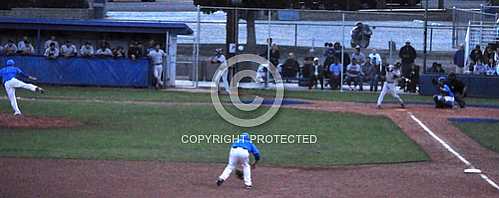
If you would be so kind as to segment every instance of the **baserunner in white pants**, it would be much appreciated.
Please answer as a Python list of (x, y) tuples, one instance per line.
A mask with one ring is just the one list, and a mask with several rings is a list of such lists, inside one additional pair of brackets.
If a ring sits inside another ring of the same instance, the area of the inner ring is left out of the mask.
[(164, 57), (166, 57), (166, 53), (162, 50), (160, 44), (156, 44), (155, 47), (155, 49), (150, 51), (148, 55), (153, 65), (153, 74), (155, 78), (156, 84), (155, 82), (155, 87), (158, 88), (163, 87), (163, 82), (161, 78), (163, 73), (163, 65)]
[(14, 116), (18, 116), (22, 115), (17, 103), (17, 100), (15, 94), (16, 88), (23, 88), (35, 92), (43, 93), (44, 91), (43, 89), (35, 85), (22, 82), (16, 78), (18, 76), (27, 78), (32, 80), (36, 80), (36, 78), (31, 76), (26, 75), (21, 69), (15, 66), (14, 60), (10, 59), (6, 61), (6, 67), (0, 69), (0, 75), (2, 79), (9, 100), (14, 111)]
[(381, 108), (381, 105), (386, 94), (389, 93), (395, 98), (399, 101), (402, 108), (405, 108), (404, 102), (397, 93), (395, 83), (398, 78), (400, 78), (400, 71), (393, 66), (394, 65), (389, 65), (387, 69), (385, 77), (385, 81), (382, 89), (377, 101), (377, 108)]
[[(231, 146), (229, 157), (228, 164), (222, 173), (217, 180), (217, 185), (220, 186), (224, 181), (228, 179), (230, 175), (236, 168), (241, 167), (243, 170), (243, 178), (246, 189), (250, 189), (252, 186), (251, 173), (251, 169), (256, 167), (256, 165), (260, 158), (260, 153), (257, 147), (251, 142), (250, 137), (248, 133), (242, 133), (240, 136)], [(255, 162), (250, 166), (250, 153), (254, 156)]]

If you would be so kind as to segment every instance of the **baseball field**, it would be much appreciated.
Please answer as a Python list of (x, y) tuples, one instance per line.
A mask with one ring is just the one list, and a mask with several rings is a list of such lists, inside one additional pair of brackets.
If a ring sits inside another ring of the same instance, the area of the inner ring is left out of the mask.
[[(2, 96), (0, 105), (0, 197), (230, 197), (241, 196), (266, 197), (499, 197), (499, 189), (494, 186), (499, 179), (499, 99), (466, 98), (469, 105), (466, 109), (441, 110), (433, 108), (431, 97), (404, 95), (408, 108), (400, 109), (390, 98), (384, 109), (378, 110), (374, 103), (378, 94), (365, 93), (322, 91), (286, 91), (284, 104), (272, 120), (258, 127), (244, 128), (229, 124), (216, 113), (207, 90), (177, 90), (159, 91), (144, 89), (69, 87), (46, 87), (47, 93), (40, 95), (18, 90), (20, 106), (26, 116), (14, 117), (7, 99)], [(250, 192), (243, 189), (241, 181), (232, 176), (223, 186), (217, 187), (214, 182), (227, 163), (229, 143), (204, 141), (198, 138), (213, 135), (237, 135), (245, 131), (252, 134), (276, 137), (280, 135), (308, 135), (316, 137), (316, 142), (289, 143), (272, 141), (258, 144), (262, 157), (258, 167), (252, 171), (254, 187)], [(274, 92), (258, 90), (243, 90), (243, 97), (249, 99), (254, 96), (271, 97)], [(240, 116), (251, 118), (271, 107), (266, 107)], [(482, 174), (464, 174), (464, 170), (471, 167), (480, 168)], [(235, 111), (226, 95), (221, 101), (230, 111)]]

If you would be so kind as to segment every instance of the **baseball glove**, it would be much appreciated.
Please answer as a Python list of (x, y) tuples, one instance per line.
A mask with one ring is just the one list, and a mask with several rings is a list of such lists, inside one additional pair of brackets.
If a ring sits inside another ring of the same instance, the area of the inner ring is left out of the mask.
[(236, 169), (235, 171), (235, 175), (236, 175), (238, 179), (243, 180), (244, 178), (244, 174), (242, 170), (240, 170)]

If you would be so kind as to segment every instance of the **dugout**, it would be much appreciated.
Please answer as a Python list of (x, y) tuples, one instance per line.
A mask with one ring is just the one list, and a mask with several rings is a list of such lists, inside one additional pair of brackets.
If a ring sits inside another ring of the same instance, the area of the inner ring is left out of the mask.
[[(151, 66), (146, 57), (137, 60), (105, 58), (60, 58), (56, 60), (47, 60), (42, 57), (44, 42), (51, 36), (56, 36), (59, 43), (69, 40), (78, 48), (86, 42), (90, 42), (95, 47), (100, 41), (105, 40), (110, 43), (111, 47), (122, 46), (127, 51), (129, 42), (135, 40), (144, 44), (144, 48), (148, 48), (151, 42), (161, 43), (163, 48), (168, 55), (163, 66), (165, 86), (175, 87), (177, 43), (177, 35), (190, 35), (194, 32), (185, 23), (179, 23), (152, 21), (133, 21), (100, 19), (90, 20), (50, 19), (27, 19), (3, 17), (0, 20), (0, 42), (3, 46), (8, 40), (20, 41), (24, 36), (28, 36), (32, 42), (37, 55), (29, 56), (12, 56), (21, 64), (18, 66), (36, 75), (40, 76), (39, 81), (43, 83), (59, 85), (76, 85), (134, 87), (147, 87), (151, 81)], [(1, 61), (8, 57), (0, 57)]]

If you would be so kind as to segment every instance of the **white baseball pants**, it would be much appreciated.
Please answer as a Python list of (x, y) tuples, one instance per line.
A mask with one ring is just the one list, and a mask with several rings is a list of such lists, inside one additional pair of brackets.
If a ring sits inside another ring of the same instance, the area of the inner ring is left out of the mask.
[(154, 68), (154, 76), (159, 84), (162, 86), (163, 84), (163, 80), (162, 82), (161, 78), (163, 71), (163, 66), (161, 65), (155, 65)]
[(398, 94), (396, 90), (395, 83), (392, 83), (384, 82), (384, 84), (380, 94), (378, 98), (377, 103), (378, 106), (382, 104), (384, 97), (387, 93), (389, 93), (395, 98), (402, 104), (404, 103), (403, 101)]
[(249, 163), (249, 153), (246, 149), (240, 148), (231, 148), (229, 156), (229, 159), (228, 164), (219, 178), (225, 180), (227, 179), (235, 168), (239, 166), (242, 167), (244, 175), (244, 184), (250, 186), (252, 185), (251, 174), (251, 167)]
[(15, 94), (16, 88), (22, 88), (35, 92), (37, 88), (38, 87), (32, 84), (25, 83), (15, 78), (12, 79), (4, 83), (4, 87), (5, 85), (6, 92), (12, 107), (14, 111), (14, 114), (21, 114), (21, 112), (17, 104), (17, 100)]

